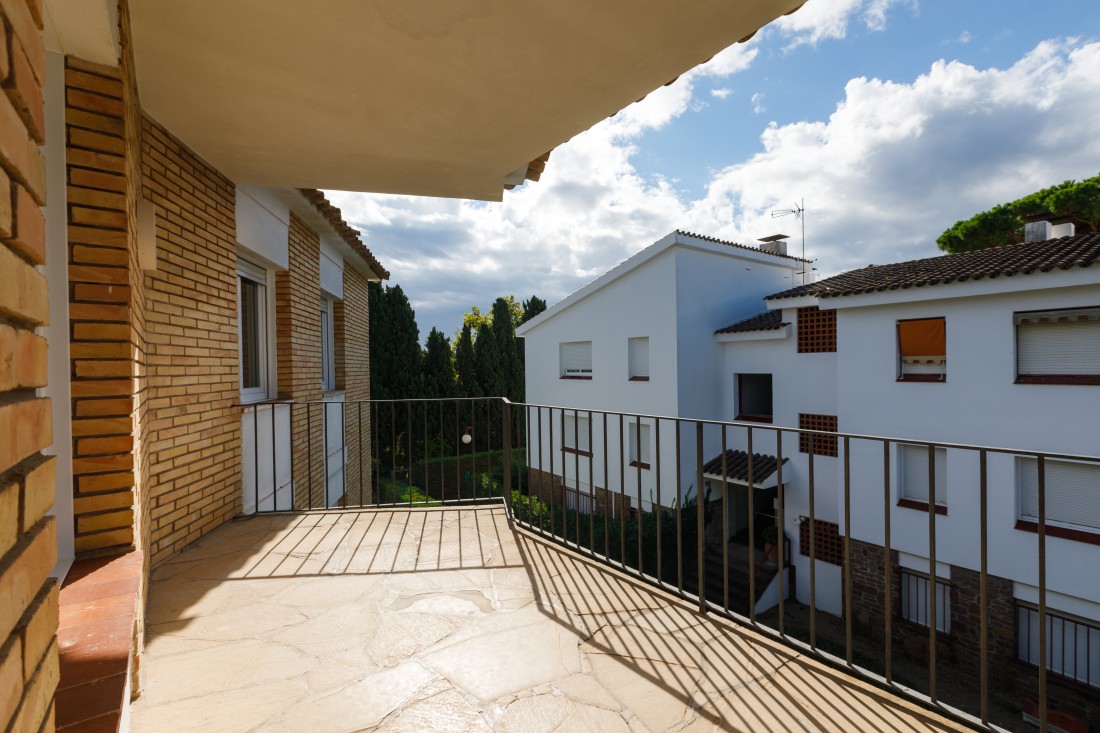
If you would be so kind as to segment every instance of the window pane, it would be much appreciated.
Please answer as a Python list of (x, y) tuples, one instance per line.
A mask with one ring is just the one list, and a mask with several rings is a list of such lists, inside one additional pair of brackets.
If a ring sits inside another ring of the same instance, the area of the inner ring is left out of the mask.
[[(923, 502), (928, 501), (928, 447), (904, 444), (899, 446), (899, 453), (901, 460), (901, 494), (902, 498)], [(935, 448), (935, 478), (936, 504), (946, 505), (946, 449)]]
[(739, 374), (738, 378), (739, 396), (738, 414), (755, 417), (771, 417), (773, 413), (772, 398), (772, 374)]
[(650, 373), (649, 362), (649, 337), (629, 338), (628, 345), (630, 364), (630, 377), (648, 377)]
[(263, 387), (261, 369), (262, 324), (260, 317), (262, 286), (248, 278), (240, 278), (240, 309), (239, 326), (241, 334), (241, 385), (243, 389)]
[(590, 341), (585, 342), (569, 342), (560, 344), (561, 376), (586, 377), (592, 377), (592, 345)]
[[(1047, 459), (1045, 464), (1046, 512), (1047, 521), (1100, 530), (1100, 464), (1094, 464)], [(1034, 520), (1038, 518), (1038, 464), (1037, 459), (1018, 457), (1016, 462), (1020, 517)]]

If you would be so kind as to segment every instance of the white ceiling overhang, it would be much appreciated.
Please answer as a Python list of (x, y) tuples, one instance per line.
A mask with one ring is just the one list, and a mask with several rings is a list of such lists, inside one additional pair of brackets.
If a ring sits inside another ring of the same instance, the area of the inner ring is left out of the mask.
[(130, 10), (140, 97), (145, 111), (236, 182), (290, 188), (321, 188), (499, 200), (504, 187), (538, 175), (547, 152), (793, 9), (805, 0), (663, 0), (638, 4), (635, 0), (534, 0), (527, 2), (468, 0), (291, 2), (286, 0), (130, 0)]

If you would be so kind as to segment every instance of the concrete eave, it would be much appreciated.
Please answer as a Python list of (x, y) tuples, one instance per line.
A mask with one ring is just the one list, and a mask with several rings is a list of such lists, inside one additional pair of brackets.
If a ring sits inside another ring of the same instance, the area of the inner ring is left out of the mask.
[(732, 343), (773, 340), (782, 340), (788, 338), (791, 334), (791, 328), (790, 324), (786, 324), (776, 329), (735, 333), (723, 333), (715, 334), (717, 343)]
[(284, 188), (319, 188), (499, 200), (504, 186), (521, 181), (531, 163), (564, 142), (797, 7), (804, 0), (699, 0), (689, 3), (661, 0), (640, 6), (629, 0), (565, 0), (507, 3), (474, 0), (458, 3), (438, 0), (410, 3), (339, 2), (315, 4), (277, 0), (131, 0), (130, 7), (139, 90), (145, 111), (236, 182)]

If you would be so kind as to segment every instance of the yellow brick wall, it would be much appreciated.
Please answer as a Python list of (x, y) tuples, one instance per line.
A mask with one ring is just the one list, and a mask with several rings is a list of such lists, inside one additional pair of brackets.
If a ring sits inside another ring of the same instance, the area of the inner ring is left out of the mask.
[(152, 202), (156, 212), (157, 270), (145, 272), (146, 401), (150, 559), (154, 565), (241, 512), (239, 377), (237, 315), (235, 184), (204, 161), (148, 116), (144, 117), (141, 136), (143, 197)]
[(320, 314), (320, 240), (318, 234), (292, 212), (290, 216), (288, 247), (288, 268), (276, 274), (276, 334), (278, 357), (278, 392), (280, 398), (293, 400), (291, 427), (294, 503), (296, 509), (319, 508), (324, 506), (324, 457), (322, 427), (323, 413), (320, 405), (311, 407), (307, 404), (323, 399)]
[(119, 70), (67, 57), (65, 71), (67, 187), (69, 259), (69, 300), (74, 493), (75, 549), (79, 553), (127, 549), (134, 544), (134, 407), (133, 392), (134, 360), (131, 315), (140, 298), (133, 285), (132, 246), (129, 221), (127, 164), (139, 154), (127, 146), (123, 79)]
[(46, 343), (33, 329), (48, 322), (47, 282), (35, 267), (44, 263), (46, 251), (44, 220), (40, 208), (45, 202), (45, 168), (40, 146), (44, 139), (42, 92), (44, 80), (45, 55), (41, 37), (42, 9), (37, 0), (4, 0), (0, 5), (0, 80), (5, 94), (0, 95), (0, 397), (0, 729), (18, 733), (53, 729), (53, 693), (58, 681), (56, 630), (56, 587), (47, 577), (56, 559), (55, 523), (46, 513), (54, 500), (54, 462), (41, 453), (53, 440), (49, 399), (36, 398), (34, 388), (46, 385)]
[(361, 273), (345, 265), (343, 279), (344, 301), (335, 321), (340, 330), (335, 345), (338, 383), (345, 392), (345, 400), (349, 403), (345, 413), (345, 437), (348, 455), (345, 497), (347, 504), (373, 504), (371, 460), (371, 405), (366, 401), (370, 399), (368, 282)]

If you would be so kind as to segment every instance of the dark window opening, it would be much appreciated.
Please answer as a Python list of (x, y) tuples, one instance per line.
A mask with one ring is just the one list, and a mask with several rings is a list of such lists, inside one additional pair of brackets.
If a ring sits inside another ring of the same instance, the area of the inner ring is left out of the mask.
[(735, 419), (740, 420), (767, 422), (773, 422), (772, 374), (738, 374), (737, 379), (737, 414)]

